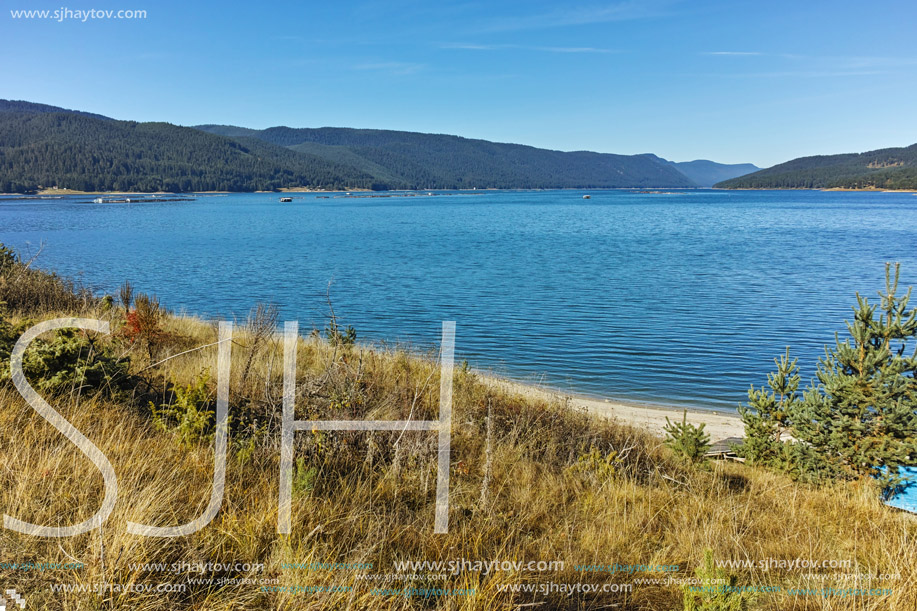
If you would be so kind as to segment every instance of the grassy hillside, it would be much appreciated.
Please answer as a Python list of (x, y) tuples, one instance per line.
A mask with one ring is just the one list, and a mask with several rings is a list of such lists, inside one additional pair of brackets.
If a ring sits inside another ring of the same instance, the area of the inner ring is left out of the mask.
[(904, 148), (890, 148), (861, 153), (806, 157), (800, 158), (740, 177), (718, 183), (715, 187), (722, 188), (837, 188), (862, 189), (917, 189), (917, 144)]
[[(128, 307), (92, 296), (62, 280), (16, 263), (6, 254), (0, 257), (0, 354), (6, 362), (13, 339), (32, 322), (68, 314), (109, 320), (112, 335), (50, 334), (26, 356), (26, 372), (33, 386), (109, 457), (119, 478), (119, 501), (102, 529), (72, 538), (46, 539), (0, 530), (0, 582), (26, 595), (30, 609), (581, 609), (682, 610), (684, 592), (676, 580), (694, 578), (708, 548), (716, 560), (751, 561), (748, 568), (724, 569), (720, 576), (738, 587), (765, 588), (740, 608), (912, 611), (917, 601), (917, 520), (881, 506), (873, 486), (860, 482), (814, 488), (759, 469), (721, 463), (697, 467), (681, 462), (653, 437), (620, 423), (594, 420), (561, 404), (533, 401), (499, 389), (464, 367), (456, 368), (452, 435), (450, 533), (432, 535), (437, 450), (434, 435), (423, 432), (370, 433), (303, 431), (296, 435), (292, 535), (277, 535), (279, 418), (282, 389), (281, 341), (268, 331), (278, 321), (270, 309), (262, 309), (238, 327), (233, 346), (230, 406), (232, 421), (225, 498), (216, 520), (193, 535), (166, 540), (126, 534), (126, 521), (164, 525), (184, 523), (200, 514), (210, 495), (216, 330), (210, 323), (161, 311), (151, 299), (123, 294)], [(399, 350), (370, 350), (333, 332), (301, 338), (297, 350), (296, 412), (299, 419), (428, 419), (437, 413), (439, 371), (434, 356), (411, 355)], [(88, 518), (100, 504), (103, 489), (100, 474), (70, 443), (25, 404), (0, 369), (0, 505), (3, 513), (40, 524), (70, 524)], [(447, 571), (396, 567), (398, 561), (459, 561), (560, 561), (551, 570)], [(762, 569), (760, 560), (794, 558), (853, 561), (853, 568), (836, 570)], [(788, 587), (884, 588), (885, 595), (787, 595)], [(55, 583), (91, 589), (101, 583), (137, 588), (170, 584), (171, 591), (53, 592)], [(678, 565), (674, 572), (581, 571), (577, 565)], [(82, 563), (79, 569), (17, 570), (8, 563)], [(614, 586), (618, 592), (551, 591), (547, 584)], [(209, 562), (240, 565), (194, 572), (190, 565)], [(474, 595), (429, 594), (435, 588), (474, 590)], [(428, 589), (427, 595), (392, 594), (405, 587)], [(347, 563), (347, 567), (291, 567), (313, 563)], [(385, 582), (393, 573), (415, 578)]]

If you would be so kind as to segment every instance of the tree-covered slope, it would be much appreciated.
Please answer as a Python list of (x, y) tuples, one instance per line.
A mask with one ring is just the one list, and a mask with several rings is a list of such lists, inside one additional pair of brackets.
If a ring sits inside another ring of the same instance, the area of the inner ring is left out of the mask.
[(9, 112), (14, 112), (38, 114), (51, 113), (69, 113), (101, 119), (108, 119), (110, 118), (98, 114), (75, 110), (65, 109), (60, 107), (37, 103), (19, 100), (6, 100), (0, 99), (0, 113)]
[(276, 127), (256, 132), (231, 126), (203, 125), (198, 129), (230, 137), (253, 136), (270, 143), (300, 151), (329, 156), (362, 171), (372, 173), (383, 186), (398, 188), (594, 188), (659, 186), (670, 187), (693, 187), (694, 183), (670, 164), (652, 155), (619, 155), (588, 152), (561, 152), (514, 144), (497, 143), (448, 135), (382, 130), (335, 128), (302, 128)]
[(718, 183), (717, 188), (790, 188), (917, 189), (917, 144), (904, 148), (890, 148), (861, 153), (805, 157), (792, 160), (748, 175)]
[(310, 154), (299, 153), (253, 138), (231, 139), (165, 123), (140, 123), (99, 118), (78, 113), (49, 111), (42, 112), (26, 109), (0, 111), (0, 192), (21, 192), (50, 187), (90, 191), (200, 191), (209, 190), (250, 191), (302, 186), (337, 188), (370, 187), (373, 178), (354, 169)]

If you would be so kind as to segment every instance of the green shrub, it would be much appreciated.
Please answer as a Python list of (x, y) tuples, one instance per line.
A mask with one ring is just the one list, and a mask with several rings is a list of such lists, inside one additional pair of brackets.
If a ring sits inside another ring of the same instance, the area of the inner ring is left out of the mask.
[[(259, 427), (254, 423), (252, 423), (233, 432), (233, 445), (235, 449), (235, 456), (238, 464), (243, 465), (247, 464), (252, 461), (255, 456), (258, 449), (262, 447), (269, 428), (265, 425)], [(238, 425), (239, 419), (237, 418), (233, 422)]]
[(325, 332), (328, 340), (331, 345), (347, 348), (354, 346), (356, 342), (357, 336), (355, 328), (348, 325), (342, 332), (341, 328), (333, 318), (326, 328)]
[(311, 492), (315, 487), (318, 474), (318, 469), (314, 466), (307, 466), (304, 458), (300, 457), (296, 459), (296, 465), (293, 480), (293, 492), (299, 494)]
[(667, 424), (663, 427), (666, 434), (665, 444), (681, 457), (694, 463), (703, 461), (706, 453), (710, 447), (710, 439), (708, 434), (704, 432), (705, 424), (695, 425), (687, 423), (685, 410), (682, 422), (672, 422), (666, 417)]
[[(0, 310), (0, 380), (4, 380), (9, 378), (9, 361), (11, 353), (17, 339), (20, 334), (17, 329), (2, 316), (2, 310)], [(1, 309), (3, 304), (0, 304)]]
[(1, 243), (0, 244), (0, 275), (9, 269), (19, 262), (18, 257), (14, 250), (8, 248)]
[[(23, 370), (31, 386), (41, 393), (53, 393), (69, 391), (86, 392), (103, 392), (112, 395), (128, 389), (131, 381), (128, 371), (129, 361), (113, 356), (107, 346), (81, 331), (70, 329), (56, 331), (52, 340), (37, 339), (30, 345), (23, 358)], [(0, 358), (4, 359), (0, 370), (0, 379), (10, 379), (9, 355), (16, 340), (29, 323), (13, 326), (4, 321), (0, 323)]]
[(576, 463), (572, 465), (568, 468), (569, 472), (585, 476), (597, 482), (601, 482), (613, 478), (616, 474), (619, 461), (617, 452), (613, 451), (605, 454), (598, 449), (595, 445), (591, 445), (588, 451), (581, 454), (577, 459)]
[(178, 442), (185, 447), (190, 447), (202, 441), (210, 440), (213, 433), (213, 420), (214, 412), (210, 409), (209, 372), (205, 372), (194, 382), (186, 386), (175, 386), (173, 392), (173, 401), (168, 404), (164, 404), (157, 408), (151, 403), (154, 426), (160, 430), (174, 432)]

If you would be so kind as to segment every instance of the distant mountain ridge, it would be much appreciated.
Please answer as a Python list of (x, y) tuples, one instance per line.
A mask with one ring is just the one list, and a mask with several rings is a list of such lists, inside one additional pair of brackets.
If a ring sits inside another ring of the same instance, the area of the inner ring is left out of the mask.
[(29, 102), (0, 100), (0, 192), (20, 192), (55, 187), (87, 191), (244, 191), (304, 188), (332, 190), (355, 189), (571, 188), (688, 188), (707, 185), (709, 173), (732, 167), (710, 162), (673, 163), (651, 154), (621, 155), (583, 151), (567, 152), (447, 135), (375, 129), (274, 127), (260, 131), (237, 126), (203, 125), (195, 127), (116, 120), (100, 115)]
[(800, 188), (892, 189), (917, 189), (917, 144), (906, 147), (889, 148), (860, 153), (814, 156), (798, 158), (751, 174), (717, 183), (715, 187), (728, 189), (747, 188), (755, 189)]
[(696, 160), (685, 162), (670, 162), (680, 171), (700, 187), (711, 187), (717, 183), (759, 171), (761, 168), (749, 163), (739, 164), (723, 164), (707, 160)]

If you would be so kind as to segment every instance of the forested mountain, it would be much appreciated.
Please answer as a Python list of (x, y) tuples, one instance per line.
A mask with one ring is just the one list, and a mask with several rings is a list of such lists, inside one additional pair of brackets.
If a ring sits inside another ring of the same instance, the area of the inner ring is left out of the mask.
[(309, 154), (296, 152), (255, 139), (235, 140), (165, 123), (140, 123), (98, 118), (70, 112), (6, 110), (0, 113), (0, 192), (25, 192), (41, 188), (56, 187), (87, 191), (203, 191), (210, 190), (249, 191), (301, 186), (310, 186), (337, 189), (372, 186), (373, 178), (352, 168)]
[(917, 144), (904, 148), (890, 148), (861, 153), (803, 157), (744, 176), (715, 184), (719, 188), (788, 188), (917, 189)]
[(50, 113), (69, 113), (101, 119), (110, 119), (102, 115), (75, 110), (71, 110), (49, 105), (17, 100), (6, 100), (0, 99), (0, 113), (7, 112), (17, 112), (37, 114)]
[(254, 137), (273, 144), (332, 159), (373, 175), (382, 188), (570, 188), (647, 187), (652, 186), (691, 187), (696, 185), (666, 162), (652, 155), (619, 155), (588, 152), (561, 152), (514, 144), (497, 143), (448, 135), (382, 130), (338, 128), (302, 128), (276, 127), (258, 131), (233, 126), (203, 125), (197, 129), (229, 137)]

